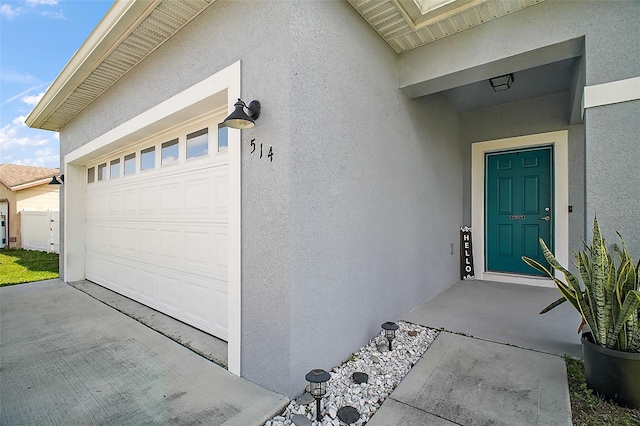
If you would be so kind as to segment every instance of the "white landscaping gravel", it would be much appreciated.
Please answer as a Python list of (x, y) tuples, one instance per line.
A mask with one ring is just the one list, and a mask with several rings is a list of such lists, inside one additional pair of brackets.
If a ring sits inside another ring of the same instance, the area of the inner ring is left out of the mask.
[[(352, 425), (360, 426), (365, 424), (415, 364), (437, 336), (439, 331), (401, 321), (392, 345), (392, 351), (388, 352), (388, 342), (382, 332), (371, 340), (368, 345), (351, 355), (350, 359), (330, 372), (331, 377), (327, 384), (327, 392), (322, 401), (321, 412), (323, 416), (321, 423), (316, 421), (316, 400), (306, 405), (299, 404), (297, 400), (291, 401), (283, 413), (266, 422), (264, 426), (308, 426), (337, 426), (346, 425), (337, 418), (337, 411), (342, 407), (350, 405), (356, 408), (360, 413), (360, 419)], [(353, 372), (363, 372), (369, 375), (368, 383), (356, 384), (352, 378)], [(307, 420), (299, 423), (305, 423), (297, 425), (291, 421), (295, 415), (305, 416)], [(385, 349), (381, 353), (378, 349), (378, 345), (384, 345)], [(416, 336), (409, 336), (408, 331), (417, 332)]]

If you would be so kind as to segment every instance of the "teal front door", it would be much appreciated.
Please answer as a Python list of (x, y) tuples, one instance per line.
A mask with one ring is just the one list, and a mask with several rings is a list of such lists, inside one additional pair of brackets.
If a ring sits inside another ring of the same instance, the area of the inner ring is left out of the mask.
[(553, 230), (553, 192), (552, 163), (553, 153), (551, 147), (538, 148), (486, 154), (485, 231), (485, 249), (486, 271), (533, 275), (542, 275), (522, 261), (521, 256), (528, 256), (546, 265), (537, 239), (542, 238), (553, 252), (552, 234)]

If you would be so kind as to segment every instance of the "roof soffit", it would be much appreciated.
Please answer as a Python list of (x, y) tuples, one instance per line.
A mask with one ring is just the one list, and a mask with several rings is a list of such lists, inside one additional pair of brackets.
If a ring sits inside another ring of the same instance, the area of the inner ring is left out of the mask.
[(422, 14), (414, 0), (347, 0), (352, 6), (397, 53), (402, 53), (476, 26), (489, 21), (545, 1), (547, 0), (457, 0)]
[(192, 0), (179, 2), (172, 0), (122, 0), (115, 3), (89, 37), (71, 59), (27, 118), (26, 124), (34, 128), (57, 131), (110, 87), (216, 0)]

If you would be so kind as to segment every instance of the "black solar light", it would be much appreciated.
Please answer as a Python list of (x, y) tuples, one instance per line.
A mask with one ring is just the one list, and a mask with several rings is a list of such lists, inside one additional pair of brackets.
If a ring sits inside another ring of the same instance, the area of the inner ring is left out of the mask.
[(395, 337), (395, 334), (399, 327), (396, 323), (390, 322), (386, 322), (381, 325), (383, 329), (386, 337), (389, 343), (389, 351), (393, 350), (392, 349), (392, 342)]
[(305, 378), (310, 384), (309, 388), (309, 392), (316, 400), (316, 413), (317, 421), (320, 422), (321, 420), (320, 406), (321, 400), (326, 393), (326, 383), (330, 378), (330, 374), (322, 369), (315, 369), (306, 374)]

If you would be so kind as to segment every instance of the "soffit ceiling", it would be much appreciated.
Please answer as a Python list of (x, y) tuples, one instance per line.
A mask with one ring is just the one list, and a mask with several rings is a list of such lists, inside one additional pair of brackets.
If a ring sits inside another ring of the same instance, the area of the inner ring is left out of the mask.
[(77, 52), (50, 87), (26, 121), (29, 126), (47, 130), (58, 131), (69, 121), (144, 59), (216, 0), (191, 0), (185, 1), (165, 0), (117, 1), (89, 38)]
[[(129, 71), (159, 47), (216, 0), (191, 0), (185, 1), (165, 0), (117, 1), (92, 34), (65, 67), (26, 120), (30, 127), (57, 131), (91, 103)], [(397, 53), (401, 53), (491, 20), (546, 0), (459, 0), (422, 15), (413, 0), (347, 0)]]
[(402, 53), (503, 16), (545, 1), (546, 0), (458, 0), (423, 14), (414, 0), (347, 0), (355, 9), (397, 53)]

